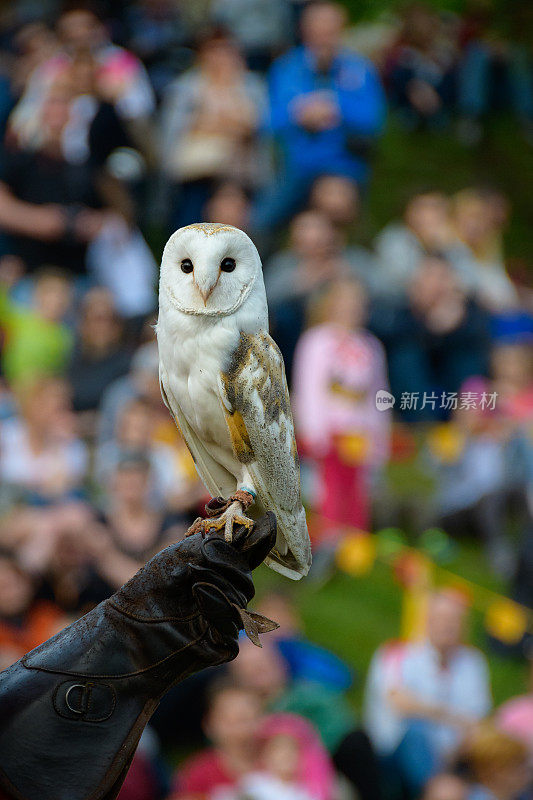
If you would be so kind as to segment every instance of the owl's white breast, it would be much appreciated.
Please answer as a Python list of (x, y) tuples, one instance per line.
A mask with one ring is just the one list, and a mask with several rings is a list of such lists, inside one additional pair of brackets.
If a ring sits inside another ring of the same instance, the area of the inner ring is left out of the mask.
[(233, 353), (237, 347), (241, 332), (256, 332), (266, 328), (266, 307), (261, 308), (252, 298), (233, 314), (226, 316), (197, 316), (183, 313), (160, 297), (160, 311), (157, 329), (160, 360), (167, 377), (169, 389), (179, 405), (189, 424), (209, 450), (228, 466), (224, 453), (233, 461), (232, 447), (224, 412), (218, 392), (220, 374), (227, 370)]

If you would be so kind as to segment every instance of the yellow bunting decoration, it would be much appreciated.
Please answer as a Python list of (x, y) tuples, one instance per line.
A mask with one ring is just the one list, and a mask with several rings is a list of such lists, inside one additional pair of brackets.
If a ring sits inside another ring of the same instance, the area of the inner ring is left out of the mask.
[(487, 610), (485, 620), (485, 626), (490, 635), (507, 645), (511, 645), (518, 644), (522, 639), (528, 628), (528, 620), (526, 610), (521, 606), (508, 599), (502, 598), (491, 603)]
[(430, 450), (434, 456), (444, 463), (454, 463), (458, 458), (464, 448), (465, 442), (465, 438), (463, 434), (454, 423), (443, 423), (436, 426), (429, 432), (427, 441)]
[(343, 571), (350, 575), (358, 577), (365, 575), (373, 568), (376, 556), (376, 548), (374, 539), (371, 534), (361, 531), (351, 533), (342, 539), (338, 547), (336, 553), (336, 561), (339, 568)]
[(337, 546), (335, 556), (337, 567), (350, 576), (362, 577), (371, 572), (377, 560), (390, 566), (395, 580), (402, 590), (402, 636), (406, 639), (417, 639), (424, 635), (428, 599), (432, 590), (438, 586), (454, 594), (464, 603), (484, 613), (484, 626), (489, 635), (507, 645), (519, 644), (526, 633), (533, 632), (533, 611), (507, 598), (443, 568), (439, 563), (450, 560), (456, 552), (456, 546), (442, 530), (435, 528), (424, 531), (419, 538), (419, 549), (410, 547), (405, 533), (401, 529), (389, 527), (372, 534), (366, 531), (349, 528)]

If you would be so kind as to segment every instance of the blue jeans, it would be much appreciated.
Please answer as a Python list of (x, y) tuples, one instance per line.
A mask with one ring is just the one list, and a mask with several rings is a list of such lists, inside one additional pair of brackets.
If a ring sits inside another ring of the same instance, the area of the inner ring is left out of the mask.
[(426, 784), (431, 777), (439, 772), (442, 766), (440, 758), (431, 735), (431, 722), (424, 720), (414, 719), (409, 721), (407, 730), (397, 749), (383, 760), (384, 773), (387, 777), (387, 781), (395, 777), (399, 780), (400, 786), (408, 791), (409, 797), (418, 797)]
[[(459, 69), (458, 82), (458, 100), (460, 112), (466, 116), (477, 118), (489, 111), (492, 99), (494, 56), (482, 42), (472, 42), (466, 51)], [(533, 119), (533, 75), (529, 56), (525, 49), (515, 45), (510, 51), (503, 66), (505, 70), (505, 82), (511, 106), (521, 119)]]

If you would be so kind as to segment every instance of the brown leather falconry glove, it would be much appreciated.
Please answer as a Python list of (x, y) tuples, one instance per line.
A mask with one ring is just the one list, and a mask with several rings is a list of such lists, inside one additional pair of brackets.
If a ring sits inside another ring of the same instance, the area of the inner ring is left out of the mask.
[(252, 533), (237, 527), (232, 544), (226, 543), (219, 535), (193, 536), (160, 552), (114, 595), (0, 674), (0, 788), (16, 800), (115, 800), (130, 765), (142, 731), (166, 690), (192, 673), (233, 659), (238, 653), (238, 631), (244, 627), (256, 642), (258, 633), (277, 626), (244, 609), (255, 593), (250, 572), (262, 562), (276, 541), (275, 515), (269, 514), (257, 522)]

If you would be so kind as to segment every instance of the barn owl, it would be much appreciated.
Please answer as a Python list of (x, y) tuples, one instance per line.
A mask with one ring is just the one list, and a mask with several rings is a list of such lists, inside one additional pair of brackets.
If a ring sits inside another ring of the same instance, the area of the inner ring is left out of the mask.
[(200, 525), (224, 530), (225, 538), (231, 539), (233, 524), (254, 525), (244, 513), (251, 501), (255, 512), (273, 511), (277, 517), (278, 531), (276, 544), (265, 561), (273, 569), (296, 580), (309, 572), (311, 556), (305, 513), (301, 503), (299, 464), (283, 360), (279, 349), (268, 333), (268, 311), (260, 258), (252, 241), (243, 231), (228, 225), (207, 223), (190, 225), (176, 231), (166, 243), (161, 264), (157, 332), (162, 396), (193, 457), (199, 475), (210, 495), (229, 499), (216, 520), (204, 520)]

